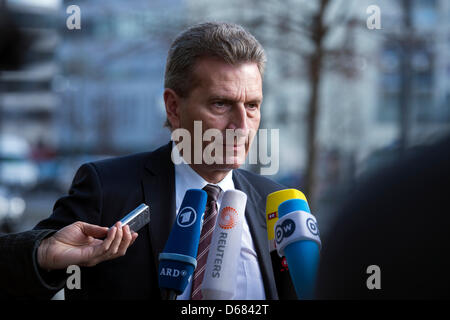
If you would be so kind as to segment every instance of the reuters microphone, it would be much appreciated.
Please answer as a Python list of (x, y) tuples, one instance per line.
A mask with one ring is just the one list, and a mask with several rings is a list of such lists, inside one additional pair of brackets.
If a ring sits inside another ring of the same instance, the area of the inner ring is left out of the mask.
[(276, 223), (274, 229), (276, 245), (279, 255), (286, 257), (289, 270), (297, 295), (299, 299), (313, 299), (317, 272), (320, 256), (321, 242), (316, 219), (311, 213), (306, 200), (300, 199), (291, 199), (281, 203), (278, 208), (279, 219)]
[(281, 300), (288, 300), (297, 299), (296, 293), (288, 269), (288, 265), (285, 257), (280, 257), (277, 252), (274, 231), (275, 224), (278, 220), (278, 207), (283, 202), (290, 199), (302, 199), (306, 201), (306, 198), (303, 193), (295, 189), (286, 189), (278, 191), (272, 193), (267, 196), (266, 207), (266, 219), (269, 247), (274, 274), (275, 281), (280, 301)]
[(205, 210), (207, 198), (207, 193), (199, 189), (190, 189), (186, 192), (175, 222), (163, 251), (159, 256), (159, 286), (161, 290), (162, 298), (168, 300), (175, 300), (177, 295), (182, 294), (187, 286), (188, 282), (196, 267), (197, 263), (196, 259), (200, 235), (202, 216)]
[(229, 190), (224, 193), (215, 228), (213, 233), (201, 290), (202, 294), (204, 300), (225, 300), (233, 298), (235, 293), (237, 274), (237, 263), (241, 248), (242, 231), (247, 197), (244, 192), (237, 190)]

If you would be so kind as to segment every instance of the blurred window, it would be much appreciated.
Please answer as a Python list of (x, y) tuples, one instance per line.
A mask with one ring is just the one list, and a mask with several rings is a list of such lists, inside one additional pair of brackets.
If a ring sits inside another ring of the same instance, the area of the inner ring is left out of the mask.
[(396, 49), (390, 45), (386, 45), (382, 52), (381, 57), (381, 67), (383, 72), (390, 73), (398, 72), (400, 63), (399, 55)]
[(414, 110), (416, 110), (416, 118), (418, 122), (433, 122), (438, 120), (439, 115), (436, 110), (433, 106), (433, 98), (431, 92), (424, 92), (422, 93), (415, 93), (413, 96), (412, 102)]
[(378, 120), (381, 122), (395, 122), (398, 120), (399, 106), (399, 95), (397, 91), (397, 93), (387, 92), (381, 92), (380, 105), (378, 109)]
[(414, 77), (414, 82), (415, 90), (420, 92), (432, 90), (433, 86), (433, 62), (431, 53), (427, 49), (426, 47), (416, 49), (416, 52), (412, 55), (411, 64), (412, 70)]
[(413, 24), (417, 29), (432, 29), (435, 27), (437, 18), (437, 0), (415, 0), (413, 3), (413, 10), (412, 14)]

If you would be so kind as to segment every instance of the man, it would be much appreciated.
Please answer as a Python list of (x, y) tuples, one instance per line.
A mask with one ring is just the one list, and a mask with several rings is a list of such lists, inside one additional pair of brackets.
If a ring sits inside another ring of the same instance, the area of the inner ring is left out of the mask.
[[(238, 169), (248, 153), (251, 139), (250, 135), (259, 128), (262, 98), (262, 83), (265, 61), (264, 50), (255, 38), (240, 26), (223, 23), (205, 23), (189, 28), (177, 37), (170, 48), (166, 64), (164, 98), (168, 125), (172, 131), (186, 129), (195, 140), (194, 121), (201, 121), (202, 133), (213, 128), (225, 134), (228, 129), (239, 133), (231, 142), (223, 140), (221, 160), (208, 165), (203, 159), (190, 159), (184, 150), (172, 149), (172, 142), (152, 152), (144, 153), (85, 164), (77, 172), (68, 195), (57, 201), (52, 215), (38, 224), (35, 229), (58, 229), (77, 220), (100, 226), (110, 226), (143, 201), (151, 207), (151, 223), (139, 232), (139, 237), (123, 257), (104, 262), (92, 268), (81, 268), (81, 290), (66, 290), (66, 298), (101, 299), (107, 298), (136, 299), (161, 298), (158, 286), (158, 256), (164, 247), (186, 190), (191, 188), (216, 190), (216, 210), (220, 205), (222, 193), (233, 188), (247, 193), (247, 200), (241, 253), (238, 264), (236, 299), (278, 299), (268, 247), (267, 234), (265, 223), (265, 205), (266, 195), (283, 187), (270, 180), (243, 170)], [(194, 273), (193, 280), (180, 298), (184, 299), (197, 298), (198, 280)], [(173, 166), (172, 158), (180, 165)], [(213, 193), (208, 192), (209, 201)]]

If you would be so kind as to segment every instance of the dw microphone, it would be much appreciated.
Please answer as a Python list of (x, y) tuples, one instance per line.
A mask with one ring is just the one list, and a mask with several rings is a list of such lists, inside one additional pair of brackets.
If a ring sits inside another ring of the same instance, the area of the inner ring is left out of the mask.
[(297, 299), (296, 293), (290, 276), (287, 262), (285, 257), (280, 257), (277, 252), (274, 231), (275, 224), (278, 220), (278, 207), (283, 202), (290, 199), (302, 199), (306, 201), (306, 198), (303, 193), (295, 189), (286, 189), (278, 191), (272, 193), (267, 196), (266, 209), (266, 219), (270, 253), (278, 295), (280, 300), (288, 300)]
[(320, 255), (321, 241), (319, 235), (316, 218), (311, 213), (306, 200), (300, 199), (291, 199), (280, 204), (278, 209), (279, 219), (276, 223), (274, 228), (276, 244), (279, 255), (286, 257), (289, 270), (297, 295), (299, 299), (313, 299), (317, 272)]

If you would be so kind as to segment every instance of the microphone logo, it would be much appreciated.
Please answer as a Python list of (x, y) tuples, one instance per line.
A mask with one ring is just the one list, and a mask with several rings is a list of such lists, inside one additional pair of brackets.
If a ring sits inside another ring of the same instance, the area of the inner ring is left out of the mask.
[(282, 241), (285, 238), (289, 237), (294, 233), (296, 226), (294, 221), (290, 219), (287, 219), (281, 223), (282, 224), (277, 226), (275, 231), (276, 243), (279, 245)]
[(315, 222), (312, 218), (308, 218), (306, 222), (306, 225), (308, 229), (311, 233), (312, 234), (317, 236), (318, 234), (319, 236), (319, 230), (316, 223)]
[(274, 219), (278, 217), (277, 212), (274, 212), (267, 215), (268, 220), (270, 220)]
[(236, 209), (233, 208), (228, 206), (224, 208), (223, 208), (220, 214), (219, 219), (219, 226), (223, 229), (232, 229), (236, 224), (238, 219), (237, 218), (238, 214), (236, 210)]
[(196, 220), (197, 216), (195, 209), (191, 207), (184, 207), (179, 213), (177, 217), (177, 224), (181, 227), (188, 227), (194, 224)]
[(160, 276), (177, 277), (182, 276), (180, 277), (185, 277), (187, 274), (188, 273), (184, 270), (179, 270), (174, 268), (170, 268), (169, 267), (165, 268), (162, 268), (160, 274)]

